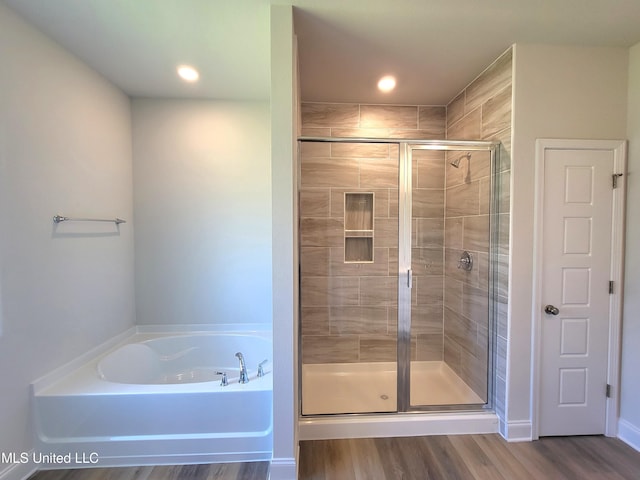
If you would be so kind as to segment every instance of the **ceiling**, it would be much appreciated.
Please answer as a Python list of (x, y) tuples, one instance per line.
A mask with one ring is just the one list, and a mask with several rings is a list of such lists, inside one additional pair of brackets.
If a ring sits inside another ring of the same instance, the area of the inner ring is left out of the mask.
[[(628, 47), (640, 42), (640, 0), (213, 0), (0, 0), (132, 96), (163, 97), (190, 97), (236, 100), (268, 99), (270, 86), (270, 4), (294, 4), (295, 31), (298, 37), (302, 100), (315, 101), (440, 105), (447, 103), (509, 46), (517, 42), (619, 47)], [(196, 84), (184, 84), (175, 74), (175, 66), (183, 63), (192, 64), (200, 70), (201, 80)], [(374, 86), (382, 74), (394, 74), (398, 80), (397, 90), (388, 94), (379, 93)]]

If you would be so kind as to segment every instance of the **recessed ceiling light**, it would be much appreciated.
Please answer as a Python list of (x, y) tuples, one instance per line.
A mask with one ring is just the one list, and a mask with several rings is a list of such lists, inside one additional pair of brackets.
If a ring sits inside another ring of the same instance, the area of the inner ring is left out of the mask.
[(392, 76), (384, 76), (379, 80), (378, 85), (378, 89), (383, 92), (386, 93), (391, 91), (395, 88), (396, 84), (396, 79)]
[(199, 78), (199, 74), (197, 70), (190, 66), (186, 65), (182, 65), (177, 68), (177, 72), (180, 77), (184, 80), (188, 82), (196, 82)]

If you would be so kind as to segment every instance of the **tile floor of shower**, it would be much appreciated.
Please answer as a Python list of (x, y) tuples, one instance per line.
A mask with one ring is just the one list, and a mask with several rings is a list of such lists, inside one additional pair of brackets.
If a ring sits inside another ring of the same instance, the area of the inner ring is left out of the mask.
[[(395, 362), (365, 363), (303, 364), (302, 369), (302, 415), (358, 413), (380, 413), (397, 411), (397, 374)], [(486, 403), (443, 361), (412, 361), (410, 369), (410, 405), (415, 406), (475, 405)]]

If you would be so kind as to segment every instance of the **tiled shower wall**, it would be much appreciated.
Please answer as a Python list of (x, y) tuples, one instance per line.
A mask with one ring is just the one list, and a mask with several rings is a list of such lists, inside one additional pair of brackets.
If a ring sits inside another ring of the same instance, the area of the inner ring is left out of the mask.
[[(445, 249), (444, 328), (444, 361), (480, 396), (486, 399), (488, 347), (489, 233), (490, 183), (490, 156), (488, 151), (472, 151), (468, 152), (449, 152), (446, 168)], [(457, 266), (464, 251), (470, 252), (473, 263), (470, 272)], [(458, 169), (450, 165), (450, 161), (460, 158)]]
[[(369, 362), (396, 361), (398, 241), (398, 146), (384, 144), (304, 143), (301, 148), (300, 202), (302, 357), (303, 363)], [(415, 279), (412, 301), (414, 309), (411, 356), (419, 360), (442, 360), (443, 272), (444, 157), (442, 152), (420, 152), (414, 156), (414, 235), (412, 239)], [(302, 135), (314, 136), (442, 139), (445, 134), (445, 107), (302, 103)], [(344, 263), (344, 196), (345, 192), (374, 192), (374, 257), (372, 263)]]
[[(474, 152), (470, 160), (463, 159), (457, 170), (447, 163), (445, 253), (444, 360), (455, 372), (480, 395), (486, 394), (487, 356), (488, 243), (484, 239), (488, 239), (489, 219), (488, 191), (490, 179), (487, 157)], [(501, 142), (498, 169), (497, 208), (498, 224), (497, 301), (496, 411), (501, 415), (504, 410), (506, 367), (509, 229), (512, 81), (512, 49), (499, 58), (447, 106), (447, 140), (497, 140)], [(471, 272), (465, 272), (456, 268), (458, 258), (463, 250), (470, 250), (477, 264)]]

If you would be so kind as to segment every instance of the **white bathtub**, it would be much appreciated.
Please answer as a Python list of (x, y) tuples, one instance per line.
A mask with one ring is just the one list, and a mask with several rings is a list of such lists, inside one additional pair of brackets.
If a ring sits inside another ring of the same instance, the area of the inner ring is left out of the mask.
[[(33, 392), (34, 423), (38, 440), (37, 451), (71, 456), (97, 454), (98, 466), (202, 463), (269, 460), (272, 452), (272, 412), (271, 337), (269, 333), (205, 333), (193, 334), (185, 332), (179, 334), (160, 334), (136, 333), (118, 345), (54, 382), (47, 381), (34, 384)], [(235, 352), (243, 352), (249, 376), (249, 383), (239, 384), (239, 362)], [(229, 385), (222, 387), (219, 372), (227, 372)], [(258, 364), (265, 360), (264, 376), (257, 377)]]

